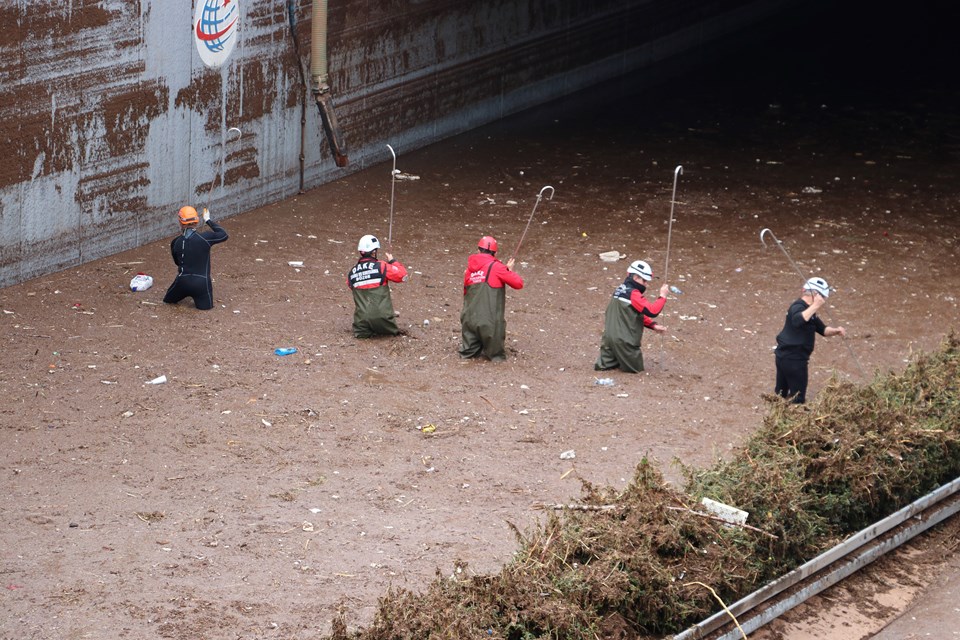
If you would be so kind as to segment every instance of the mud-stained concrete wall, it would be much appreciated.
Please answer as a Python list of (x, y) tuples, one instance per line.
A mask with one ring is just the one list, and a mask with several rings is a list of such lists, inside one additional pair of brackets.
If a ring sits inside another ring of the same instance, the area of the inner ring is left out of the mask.
[[(237, 46), (225, 64), (216, 70), (202, 64), (194, 43), (194, 2), (161, 0), (0, 0), (0, 259), (0, 287), (115, 253), (176, 233), (174, 213), (183, 203), (209, 207), (219, 218), (264, 205), (333, 179), (375, 162), (386, 162), (384, 143), (390, 143), (401, 153), (604, 81), (698, 50), (709, 51), (720, 39), (794, 4), (796, 0), (594, 0), (588, 3), (572, 0), (328, 0), (329, 82), (341, 133), (349, 148), (350, 166), (336, 168), (323, 134), (319, 114), (300, 77), (309, 66), (311, 2), (304, 0), (242, 0)], [(242, 130), (239, 139), (226, 133), (231, 126)], [(299, 57), (294, 48), (294, 32), (301, 46)]]

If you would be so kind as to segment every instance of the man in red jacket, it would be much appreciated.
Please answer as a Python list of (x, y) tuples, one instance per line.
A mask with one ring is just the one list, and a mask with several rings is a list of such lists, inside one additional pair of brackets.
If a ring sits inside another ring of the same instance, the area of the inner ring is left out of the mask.
[(389, 286), (389, 282), (401, 283), (407, 279), (407, 269), (389, 253), (385, 253), (386, 261), (378, 259), (377, 254), (380, 244), (376, 236), (366, 235), (359, 240), (358, 249), (360, 256), (358, 262), (349, 272), (347, 278), (348, 287), (352, 290), (355, 304), (355, 311), (353, 321), (353, 331), (356, 338), (368, 338), (377, 335), (396, 335), (401, 333), (395, 321), (396, 314), (393, 307)]
[(666, 283), (660, 286), (659, 296), (651, 303), (644, 295), (647, 288), (646, 284), (652, 280), (653, 274), (650, 266), (646, 261), (636, 260), (628, 267), (626, 280), (616, 288), (608, 304), (605, 314), (604, 332), (602, 338), (599, 356), (593, 368), (599, 371), (617, 368), (630, 373), (636, 373), (644, 370), (644, 366), (641, 345), (642, 335), (645, 328), (661, 333), (667, 329), (654, 320), (663, 310), (669, 288)]
[(510, 259), (505, 265), (496, 258), (497, 242), (492, 236), (485, 236), (478, 242), (478, 252), (470, 256), (464, 276), (464, 303), (461, 315), (462, 341), (460, 352), (461, 358), (472, 358), (482, 353), (492, 361), (502, 361), (506, 359), (504, 344), (505, 340), (505, 285), (518, 290), (523, 288), (523, 279), (512, 270), (514, 259)]

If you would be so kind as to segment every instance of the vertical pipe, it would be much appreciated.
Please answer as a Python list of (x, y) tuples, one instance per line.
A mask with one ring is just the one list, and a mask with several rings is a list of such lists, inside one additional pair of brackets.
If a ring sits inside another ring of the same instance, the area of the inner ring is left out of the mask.
[(330, 89), (328, 85), (327, 52), (327, 0), (314, 0), (312, 16), (311, 73), (313, 81), (313, 92), (320, 114), (325, 133), (337, 166), (342, 167), (347, 165), (348, 159), (345, 143), (342, 139), (330, 95)]
[(328, 76), (326, 48), (327, 50), (327, 0), (314, 0), (312, 17), (311, 66), (311, 72), (315, 91), (322, 90), (317, 88), (327, 88)]
[(294, 47), (294, 53), (299, 74), (303, 94), (300, 101), (301, 111), (300, 124), (301, 128), (299, 158), (299, 180), (298, 193), (304, 193), (305, 179), (306, 120), (306, 106), (308, 86), (300, 53), (299, 40), (296, 29), (296, 0), (288, 0), (287, 6), (289, 23)]

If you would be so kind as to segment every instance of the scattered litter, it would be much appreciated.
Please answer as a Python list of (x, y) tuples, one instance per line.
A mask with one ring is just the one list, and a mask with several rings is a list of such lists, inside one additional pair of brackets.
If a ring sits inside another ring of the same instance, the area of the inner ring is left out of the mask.
[(272, 423), (268, 421), (265, 419), (261, 419), (261, 423), (265, 426), (268, 427), (272, 427)]
[(279, 356), (285, 356), (293, 354), (297, 352), (296, 348), (291, 347), (289, 348), (276, 348), (274, 353)]
[(432, 433), (436, 431), (436, 427), (435, 425), (431, 423), (426, 425), (422, 427), (421, 431), (426, 434)]
[(314, 531), (314, 526), (311, 522), (305, 521), (302, 526), (302, 530), (306, 532), (310, 532)]
[(319, 508), (310, 508), (311, 513), (312, 513), (316, 514), (321, 512), (321, 509)]
[(424, 319), (423, 321), (423, 325), (424, 327), (428, 327), (430, 324), (430, 320), (428, 319)]
[(565, 460), (575, 459), (575, 451), (573, 450), (569, 450), (562, 452), (560, 455), (560, 459)]
[(681, 295), (683, 293), (678, 287), (671, 285), (668, 289), (673, 293), (677, 295)]
[(292, 267), (303, 267), (303, 261), (288, 261), (288, 265)]
[(706, 498), (702, 498), (701, 503), (706, 510), (713, 515), (729, 523), (741, 525), (745, 524), (748, 517), (749, 513), (731, 506)]
[(420, 176), (411, 174), (407, 174), (400, 171), (397, 171), (394, 175), (397, 180), (407, 180), (409, 181), (420, 180)]
[(620, 393), (615, 395), (617, 396), (615, 397), (624, 398), (629, 397), (629, 394), (627, 393)]
[(737, 273), (739, 273), (743, 271), (743, 269), (742, 267), (738, 267), (733, 270)]
[(147, 382), (146, 384), (163, 384), (167, 382), (167, 378), (164, 374), (160, 376), (155, 378)]
[(139, 272), (131, 279), (130, 286), (131, 291), (144, 291), (150, 289), (153, 284), (153, 278), (143, 272)]
[(529, 390), (529, 386), (525, 384), (521, 384), (520, 387), (520, 389), (527, 390)]
[(626, 255), (622, 254), (618, 251), (613, 250), (600, 253), (598, 256), (601, 260), (601, 261), (613, 263), (626, 257)]
[(614, 380), (611, 378), (595, 378), (595, 385), (600, 386), (614, 386)]
[(809, 194), (817, 194), (822, 193), (822, 189), (821, 189), (814, 187), (805, 187), (802, 189), (802, 193)]

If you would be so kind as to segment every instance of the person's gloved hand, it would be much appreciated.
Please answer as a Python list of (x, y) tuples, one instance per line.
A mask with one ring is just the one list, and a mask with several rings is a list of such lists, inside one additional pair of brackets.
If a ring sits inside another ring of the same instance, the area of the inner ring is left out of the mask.
[(208, 222), (210, 219), (210, 214), (208, 209), (204, 207), (202, 214), (203, 220), (204, 222)]

